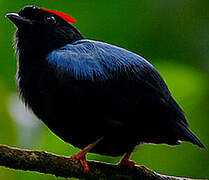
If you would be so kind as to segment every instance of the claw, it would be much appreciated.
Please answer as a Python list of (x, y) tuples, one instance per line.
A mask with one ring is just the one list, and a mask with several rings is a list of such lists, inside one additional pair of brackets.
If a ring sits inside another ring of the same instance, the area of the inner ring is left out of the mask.
[(129, 166), (131, 168), (135, 166), (135, 162), (129, 160), (130, 157), (132, 152), (130, 152), (126, 154), (125, 155), (117, 165), (125, 166)]
[(70, 156), (70, 158), (81, 160), (80, 161), (84, 169), (84, 172), (89, 172), (90, 170), (90, 169), (86, 160), (86, 159), (85, 155), (87, 154), (80, 155), (82, 154), (79, 154), (83, 152), (82, 151), (74, 155)]
[(86, 154), (99, 142), (103, 139), (103, 137), (90, 144), (79, 152), (76, 154), (69, 157), (71, 158), (80, 160), (81, 163), (84, 169), (84, 172), (89, 172), (90, 170), (90, 169), (86, 160)]

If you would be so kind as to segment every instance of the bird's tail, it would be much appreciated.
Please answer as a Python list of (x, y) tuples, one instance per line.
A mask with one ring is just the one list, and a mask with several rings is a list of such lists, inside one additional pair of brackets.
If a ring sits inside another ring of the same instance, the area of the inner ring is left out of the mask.
[(171, 124), (172, 122), (172, 127), (180, 137), (180, 139), (178, 140), (188, 141), (200, 147), (200, 148), (204, 148), (204, 146), (196, 136), (190, 131), (188, 127), (182, 123), (177, 121), (172, 121)]

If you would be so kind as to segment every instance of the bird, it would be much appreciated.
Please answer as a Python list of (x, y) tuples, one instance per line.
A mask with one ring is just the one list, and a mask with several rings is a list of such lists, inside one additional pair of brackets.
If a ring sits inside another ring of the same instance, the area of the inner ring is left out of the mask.
[(118, 165), (134, 167), (135, 163), (130, 160), (130, 156), (134, 149), (143, 143), (164, 144), (171, 145), (179, 145), (182, 141), (186, 141), (203, 148), (204, 146), (196, 136), (191, 131), (183, 111), (172, 96), (166, 84), (153, 65), (144, 58), (137, 54), (120, 47), (103, 42), (86, 39), (74, 25), (76, 22), (73, 17), (62, 12), (47, 9), (34, 6), (26, 6), (17, 13), (10, 13), (5, 16), (14, 23), (17, 28), (15, 35), (15, 48), (18, 61), (17, 78), (18, 91), (21, 98), (27, 107), (31, 109), (38, 118), (53, 132), (63, 140), (83, 150), (70, 157), (79, 159), (86, 173), (90, 170), (86, 158), (87, 152), (111, 156), (123, 156)]

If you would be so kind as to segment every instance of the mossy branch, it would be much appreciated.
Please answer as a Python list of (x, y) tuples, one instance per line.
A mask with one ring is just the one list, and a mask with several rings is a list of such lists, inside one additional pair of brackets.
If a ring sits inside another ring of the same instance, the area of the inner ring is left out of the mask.
[(34, 171), (42, 173), (54, 175), (58, 177), (62, 177), (67, 178), (73, 177), (82, 179), (101, 180), (99, 179), (110, 180), (177, 180), (190, 179), (188, 178), (184, 178), (170, 177), (158, 174), (142, 166), (136, 166), (132, 168), (113, 165), (105, 163), (89, 161), (88, 163), (90, 167), (90, 172), (86, 173), (84, 172), (79, 160), (74, 159), (62, 156), (58, 156), (44, 151), (37, 151), (25, 150), (17, 148), (10, 147), (5, 145), (0, 145), (0, 166), (4, 166), (10, 168), (28, 171)]

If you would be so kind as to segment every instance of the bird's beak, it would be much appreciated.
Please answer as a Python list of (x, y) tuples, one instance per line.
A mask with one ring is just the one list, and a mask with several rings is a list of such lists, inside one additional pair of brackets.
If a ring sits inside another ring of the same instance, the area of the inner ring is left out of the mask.
[(15, 13), (8, 13), (10, 14), (6, 14), (7, 19), (8, 17), (18, 28), (20, 25), (27, 24), (32, 24), (32, 21), (29, 19), (27, 19)]

